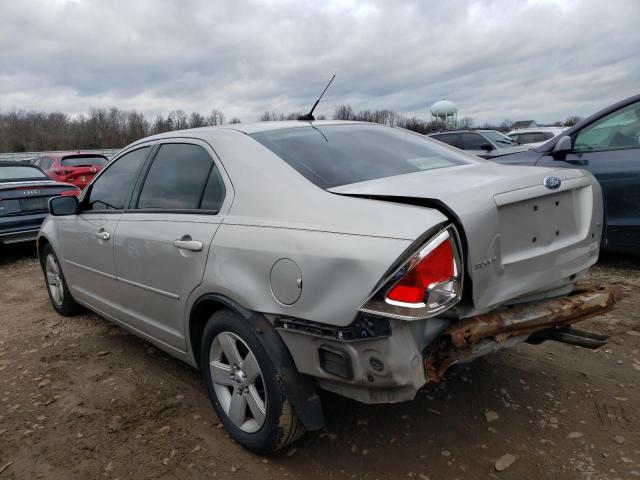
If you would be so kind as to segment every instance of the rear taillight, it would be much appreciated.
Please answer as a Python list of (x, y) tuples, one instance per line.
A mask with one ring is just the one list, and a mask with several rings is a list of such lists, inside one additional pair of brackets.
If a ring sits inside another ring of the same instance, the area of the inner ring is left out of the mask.
[(445, 239), (416, 264), (414, 268), (408, 271), (395, 286), (391, 289), (387, 295), (387, 300), (413, 304), (418, 304), (422, 303), (429, 289), (443, 282), (449, 282), (452, 277), (454, 277), (455, 269), (453, 255), (453, 250), (450, 237), (449, 239)]
[(72, 173), (72, 172), (68, 170), (63, 170), (55, 169), (51, 172), (56, 175), (64, 176), (69, 174)]
[(451, 225), (440, 230), (424, 245), (398, 268), (368, 300), (362, 307), (360, 311), (410, 320), (431, 317), (449, 308), (459, 301), (462, 291), (462, 270), (460, 242), (456, 229)]
[(78, 196), (81, 192), (81, 190), (77, 189), (73, 189), (75, 190), (67, 190), (60, 192), (59, 196)]

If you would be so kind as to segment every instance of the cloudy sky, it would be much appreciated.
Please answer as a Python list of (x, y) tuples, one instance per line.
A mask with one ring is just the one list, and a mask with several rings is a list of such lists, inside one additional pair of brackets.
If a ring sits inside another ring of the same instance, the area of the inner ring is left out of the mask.
[(427, 118), (429, 105), (444, 97), (457, 103), (460, 116), (472, 116), (477, 124), (507, 118), (549, 122), (573, 115), (583, 116), (640, 91), (640, 0), (450, 1), (268, 0), (203, 1), (133, 0), (122, 1), (0, 0), (0, 110), (19, 109), (84, 113), (91, 106), (116, 106), (153, 115), (177, 109), (207, 113), (214, 107), (245, 122), (255, 120), (265, 110), (281, 112), (307, 110), (334, 72), (336, 79), (316, 112), (331, 116), (336, 105), (349, 102), (355, 109), (390, 108), (402, 113)]

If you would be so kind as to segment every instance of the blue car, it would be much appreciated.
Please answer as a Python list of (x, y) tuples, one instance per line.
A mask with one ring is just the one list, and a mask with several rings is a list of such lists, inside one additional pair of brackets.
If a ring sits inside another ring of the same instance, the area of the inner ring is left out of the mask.
[(491, 160), (504, 164), (575, 168), (585, 169), (591, 172), (601, 184), (605, 202), (606, 241), (602, 246), (608, 250), (623, 252), (640, 253), (640, 95), (636, 95), (608, 107), (587, 118), (544, 144), (532, 150), (492, 158)]

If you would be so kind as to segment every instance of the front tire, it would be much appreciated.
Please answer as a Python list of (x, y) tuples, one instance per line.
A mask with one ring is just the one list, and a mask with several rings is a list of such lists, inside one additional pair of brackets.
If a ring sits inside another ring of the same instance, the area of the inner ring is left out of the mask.
[(76, 314), (79, 310), (79, 306), (72, 297), (69, 290), (57, 257), (50, 244), (47, 244), (43, 249), (40, 257), (42, 270), (44, 274), (48, 292), (51, 303), (55, 310), (62, 316), (71, 316)]
[(282, 448), (299, 438), (306, 431), (292, 408), (283, 386), (277, 380), (278, 371), (251, 327), (245, 320), (234, 312), (224, 309), (215, 313), (209, 320), (204, 330), (201, 348), (201, 363), (203, 375), (211, 401), (220, 420), (235, 440), (246, 448), (257, 453), (270, 453)]

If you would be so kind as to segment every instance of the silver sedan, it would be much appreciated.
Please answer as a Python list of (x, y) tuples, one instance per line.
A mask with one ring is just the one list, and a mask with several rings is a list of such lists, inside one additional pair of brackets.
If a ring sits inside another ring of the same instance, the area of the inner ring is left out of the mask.
[(411, 400), (421, 386), (441, 379), (448, 367), (524, 341), (538, 343), (549, 339), (594, 348), (605, 343), (605, 337), (573, 328), (573, 324), (612, 306), (613, 292), (580, 282), (599, 253), (603, 214), (600, 188), (589, 172), (498, 165), (405, 130), (358, 122), (298, 121), (203, 128), (152, 136), (126, 147), (100, 173), (79, 197), (54, 198), (38, 239), (38, 250), (53, 306), (62, 315), (73, 315), (83, 306), (135, 333), (201, 371), (216, 413), (235, 441), (256, 452), (270, 452), (288, 445), (306, 430), (317, 430), (325, 424), (318, 389), (328, 390), (368, 404)]

